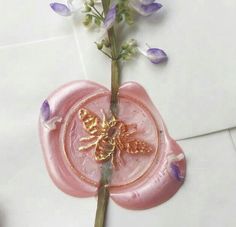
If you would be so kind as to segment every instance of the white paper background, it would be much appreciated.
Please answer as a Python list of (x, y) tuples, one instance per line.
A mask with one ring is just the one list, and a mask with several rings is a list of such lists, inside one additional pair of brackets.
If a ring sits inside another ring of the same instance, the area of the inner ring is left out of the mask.
[[(59, 17), (52, 12), (49, 7), (50, 0), (15, 0), (7, 1), (0, 0), (0, 132), (0, 227), (51, 226), (71, 226), (92, 227), (96, 205), (96, 199), (79, 199), (68, 196), (59, 191), (50, 180), (45, 168), (39, 143), (37, 129), (38, 111), (42, 102), (52, 90), (69, 81), (79, 79), (90, 79), (110, 87), (110, 76), (109, 61), (97, 51), (93, 43), (97, 35), (88, 31), (79, 24), (74, 25), (71, 19)], [(134, 80), (139, 82), (145, 87), (164, 118), (171, 135), (177, 139), (192, 137), (236, 126), (236, 78), (236, 30), (236, 2), (232, 0), (207, 1), (199, 0), (194, 1), (180, 0), (173, 1), (163, 0), (164, 8), (156, 16), (140, 21), (138, 27), (130, 28), (129, 35), (138, 39), (140, 43), (162, 48), (169, 54), (169, 61), (166, 65), (158, 66), (151, 65), (145, 58), (141, 57), (123, 66), (123, 81)], [(139, 227), (147, 226), (152, 227), (160, 226), (165, 227), (179, 226), (204, 227), (236, 227), (233, 212), (236, 208), (235, 192), (236, 188), (235, 168), (236, 164), (236, 130), (226, 131), (216, 134), (180, 141), (188, 160), (188, 174), (186, 182), (179, 192), (168, 202), (151, 210), (136, 212), (124, 210), (111, 202), (109, 210), (108, 227), (127, 225)]]

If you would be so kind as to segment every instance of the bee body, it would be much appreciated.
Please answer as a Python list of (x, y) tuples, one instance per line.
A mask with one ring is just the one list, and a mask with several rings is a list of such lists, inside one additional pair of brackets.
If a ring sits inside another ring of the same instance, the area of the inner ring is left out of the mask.
[(119, 154), (125, 152), (131, 154), (141, 154), (150, 153), (152, 150), (152, 146), (144, 141), (132, 138), (132, 135), (137, 132), (136, 124), (134, 131), (130, 132), (131, 125), (124, 124), (126, 123), (113, 117), (108, 121), (103, 113), (103, 119), (101, 120), (97, 115), (92, 112), (84, 108), (79, 110), (78, 114), (81, 121), (86, 132), (91, 135), (88, 137), (81, 138), (80, 141), (90, 141), (95, 139), (96, 140), (86, 146), (79, 147), (80, 151), (86, 150), (95, 147), (95, 161), (108, 161), (111, 157), (114, 162), (114, 155), (118, 149)]

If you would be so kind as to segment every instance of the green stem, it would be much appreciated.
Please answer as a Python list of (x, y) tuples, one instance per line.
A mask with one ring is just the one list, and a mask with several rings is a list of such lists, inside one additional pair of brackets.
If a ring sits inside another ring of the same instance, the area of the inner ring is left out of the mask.
[(102, 0), (102, 4), (104, 12), (105, 16), (106, 15), (109, 9), (110, 4), (110, 0)]
[(95, 223), (94, 227), (104, 227), (105, 225), (107, 209), (109, 198), (109, 190), (108, 185), (109, 185), (112, 172), (112, 167), (111, 162), (108, 161), (102, 165), (102, 173), (100, 181), (100, 186), (98, 190), (98, 194), (97, 209), (96, 214)]
[(86, 15), (89, 15), (99, 20), (104, 20), (100, 18), (100, 16), (93, 12), (89, 14)]
[(100, 12), (95, 8), (97, 7), (91, 6), (92, 8), (100, 18), (103, 22), (104, 18)]
[(118, 60), (112, 60), (111, 70), (112, 70), (111, 87), (111, 96), (110, 107), (111, 113), (115, 116), (119, 115), (118, 114), (118, 94), (120, 83), (120, 71), (119, 64)]
[(102, 50), (100, 50), (101, 52), (111, 59), (112, 59), (112, 55), (111, 57), (109, 54)]
[[(112, 174), (112, 167), (111, 160), (109, 160), (102, 165), (101, 176), (100, 183), (98, 191), (98, 198), (96, 215), (94, 227), (105, 227), (105, 223), (108, 203), (109, 199), (109, 186)], [(113, 26), (112, 28), (108, 30), (108, 37), (111, 44), (111, 55), (112, 59), (111, 66), (111, 92), (110, 109), (112, 114), (116, 117), (118, 116), (118, 92), (120, 84), (120, 68), (118, 58), (118, 53), (116, 37), (115, 32)], [(105, 16), (106, 15), (108, 11), (110, 4), (110, 0), (102, 0), (102, 3)]]

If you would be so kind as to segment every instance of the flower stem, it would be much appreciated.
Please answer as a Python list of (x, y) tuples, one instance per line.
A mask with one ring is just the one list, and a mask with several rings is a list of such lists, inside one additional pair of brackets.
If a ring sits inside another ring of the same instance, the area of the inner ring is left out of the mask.
[(94, 227), (105, 227), (106, 216), (108, 203), (109, 199), (109, 190), (108, 185), (109, 185), (112, 172), (112, 169), (111, 162), (107, 161), (109, 162), (105, 162), (102, 166), (102, 173), (100, 181), (100, 185), (98, 190), (98, 194), (97, 209), (96, 214), (95, 223)]
[(111, 94), (110, 109), (112, 114), (116, 117), (118, 114), (118, 94), (120, 83), (120, 69), (118, 60), (112, 60), (111, 69), (112, 73), (111, 84)]
[(95, 8), (97, 7), (92, 6), (91, 7), (96, 13), (103, 22), (104, 18), (102, 14)]
[[(109, 186), (112, 174), (112, 165), (111, 160), (106, 161), (102, 166), (100, 184), (98, 190), (98, 198), (96, 215), (94, 227), (105, 227), (106, 216), (108, 203), (109, 199)], [(111, 54), (112, 58), (111, 67), (111, 92), (110, 109), (113, 116), (117, 117), (118, 115), (118, 92), (120, 84), (120, 69), (118, 57), (118, 53), (116, 37), (115, 31), (113, 27), (108, 30), (108, 38), (111, 44)], [(102, 0), (102, 3), (105, 16), (106, 15), (108, 11), (110, 4), (110, 0)]]

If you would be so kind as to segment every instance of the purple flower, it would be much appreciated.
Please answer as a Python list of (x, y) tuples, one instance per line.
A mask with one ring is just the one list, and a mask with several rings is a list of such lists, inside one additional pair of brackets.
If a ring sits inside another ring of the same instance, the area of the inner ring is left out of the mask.
[(108, 11), (104, 21), (104, 27), (108, 30), (112, 27), (116, 19), (116, 6), (117, 5), (113, 4)]
[(50, 6), (54, 12), (62, 16), (70, 16), (72, 13), (71, 9), (70, 9), (67, 5), (59, 3), (54, 2), (56, 3), (51, 3)]
[(45, 100), (42, 105), (40, 110), (41, 114), (41, 116), (44, 122), (48, 121), (50, 118), (50, 111), (51, 113), (50, 108), (50, 106), (47, 100)]
[(179, 165), (174, 164), (176, 163), (171, 163), (171, 171), (173, 172), (171, 172), (174, 178), (178, 181), (182, 182), (184, 179), (185, 178), (181, 175), (180, 170), (178, 166)]
[(130, 2), (130, 6), (134, 9), (140, 14), (144, 16), (148, 16), (154, 13), (159, 10), (163, 6), (159, 3), (155, 2), (152, 0), (143, 0), (137, 1), (139, 0), (134, 0)]
[(146, 53), (146, 57), (154, 64), (158, 64), (163, 62), (167, 60), (168, 58), (166, 53), (162, 50), (158, 48), (149, 48)]

